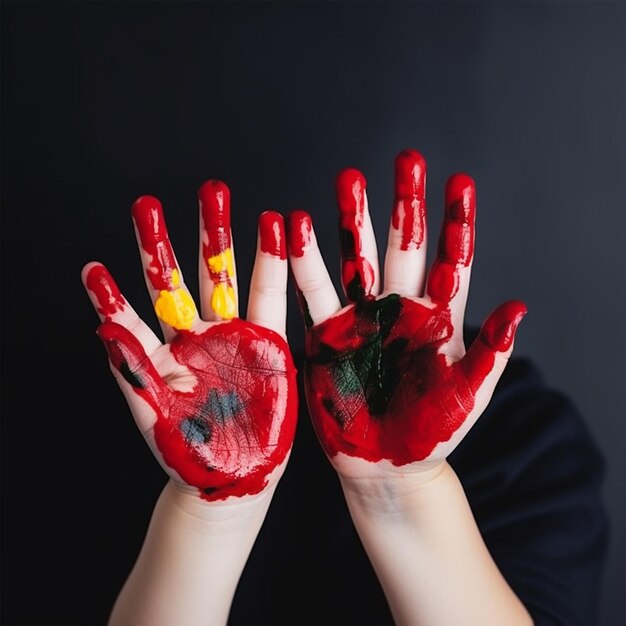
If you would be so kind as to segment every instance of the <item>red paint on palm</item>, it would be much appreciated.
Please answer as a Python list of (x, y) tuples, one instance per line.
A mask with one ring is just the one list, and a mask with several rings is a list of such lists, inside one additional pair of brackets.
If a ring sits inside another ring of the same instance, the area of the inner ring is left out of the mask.
[(150, 256), (150, 260), (146, 267), (146, 274), (151, 284), (155, 290), (171, 290), (176, 286), (172, 274), (177, 268), (175, 257), (164, 218), (161, 202), (154, 196), (146, 195), (138, 198), (132, 205), (132, 215), (137, 228), (142, 249)]
[(268, 253), (281, 259), (286, 259), (286, 253), (285, 230), (283, 217), (280, 213), (273, 211), (265, 211), (260, 215), (258, 220), (260, 245), (262, 251)]
[(105, 320), (111, 320), (114, 314), (122, 311), (126, 305), (126, 301), (120, 291), (117, 285), (104, 265), (94, 265), (90, 269), (86, 277), (85, 285), (93, 293), (98, 303), (96, 307), (97, 311), (102, 315)]
[(296, 371), (286, 341), (273, 331), (238, 319), (212, 326), (200, 334), (187, 332), (178, 334), (169, 346), (176, 361), (190, 370), (196, 380), (193, 390), (188, 392), (174, 390), (161, 379), (136, 339), (125, 328), (109, 322), (100, 326), (99, 334), (105, 345), (112, 363), (133, 387), (134, 391), (148, 402), (157, 415), (154, 430), (155, 443), (167, 466), (175, 470), (185, 483), (197, 487), (202, 498), (212, 501), (228, 497), (259, 493), (267, 483), (267, 478), (271, 471), (284, 461), (292, 445), (297, 417)]
[(307, 404), (320, 442), (331, 458), (339, 452), (374, 462), (386, 459), (398, 466), (426, 459), (440, 442), (447, 442), (466, 420), (475, 403), (476, 392), (493, 367), (497, 352), (508, 349), (526, 307), (520, 302), (509, 303), (497, 309), (486, 321), (477, 344), (467, 353), (471, 358), (449, 365), (441, 350), (452, 337), (451, 311), (445, 306), (427, 307), (415, 301), (394, 294), (380, 300), (366, 299), (309, 330), (306, 339), (305, 386)]
[(370, 263), (363, 255), (362, 234), (365, 218), (366, 182), (362, 173), (354, 168), (346, 168), (339, 173), (336, 179), (336, 194), (339, 211), (339, 225), (342, 283), (349, 298), (354, 300), (370, 294), (375, 281), (374, 271)]
[(397, 155), (394, 162), (395, 178), (395, 190), (392, 214), (392, 226), (401, 232), (400, 249), (404, 250), (420, 248), (424, 242), (426, 213), (425, 191), (426, 175), (426, 163), (424, 157), (414, 150), (404, 150)]

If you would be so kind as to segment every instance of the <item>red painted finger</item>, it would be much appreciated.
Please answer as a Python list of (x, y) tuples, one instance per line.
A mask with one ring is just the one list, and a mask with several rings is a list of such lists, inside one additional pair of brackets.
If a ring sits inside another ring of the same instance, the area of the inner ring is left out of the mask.
[(182, 272), (178, 264), (170, 241), (161, 203), (155, 196), (145, 195), (136, 199), (132, 206), (132, 215), (136, 230), (146, 281), (156, 313), (166, 338), (170, 338), (179, 330), (190, 330), (199, 320), (194, 301), (184, 283)]
[(425, 197), (426, 175), (426, 163), (424, 157), (414, 150), (404, 150), (397, 155), (394, 164), (394, 199), (385, 261), (384, 284), (384, 294), (396, 293), (406, 296), (422, 296), (426, 259), (426, 205)]
[(445, 193), (445, 212), (438, 247), (437, 255), (428, 277), (427, 294), (434, 302), (446, 303), (458, 296), (465, 302), (469, 285), (469, 274), (474, 252), (474, 229), (476, 205), (474, 180), (466, 174), (455, 174), (447, 181)]
[(142, 320), (124, 297), (109, 271), (103, 264), (96, 262), (90, 262), (85, 265), (81, 273), (82, 282), (93, 305), (101, 321), (113, 321), (132, 331), (149, 355), (163, 344), (149, 326)]
[(258, 235), (257, 250), (250, 285), (250, 292), (248, 301), (247, 320), (278, 332), (281, 336), (285, 336), (286, 310), (286, 290), (288, 274), (284, 220), (281, 214), (274, 211), (265, 211), (258, 217)]
[(166, 403), (171, 394), (171, 390), (162, 378), (145, 352), (139, 340), (127, 329), (123, 326), (114, 322), (104, 322), (98, 327), (97, 332), (105, 347), (111, 364), (134, 390), (151, 404), (155, 410), (162, 404)]
[(356, 301), (370, 295), (377, 295), (379, 279), (377, 248), (368, 208), (365, 178), (361, 172), (353, 168), (346, 168), (339, 173), (336, 179), (336, 194), (339, 213), (339, 230), (342, 286), (349, 300)]
[(490, 314), (482, 324), (479, 334), (468, 349), (466, 354), (456, 365), (464, 374), (472, 391), (476, 392), (491, 372), (499, 365), (502, 371), (512, 349), (516, 332), (521, 321), (528, 311), (525, 304), (518, 300), (512, 300), (501, 305)]
[(315, 235), (310, 215), (302, 210), (293, 210), (287, 216), (286, 225), (288, 249), (290, 264), (296, 284), (296, 293), (306, 327), (320, 323), (341, 309), (341, 304), (319, 249)]
[(199, 189), (198, 194), (200, 213), (200, 287), (202, 315), (204, 319), (213, 321), (231, 319), (238, 315), (236, 273), (231, 231), (231, 206), (230, 191), (227, 185), (219, 180), (211, 179), (203, 183)]

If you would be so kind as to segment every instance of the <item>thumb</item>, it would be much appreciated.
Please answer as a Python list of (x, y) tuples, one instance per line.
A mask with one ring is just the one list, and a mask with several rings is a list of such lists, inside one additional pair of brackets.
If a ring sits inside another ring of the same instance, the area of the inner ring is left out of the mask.
[[(158, 372), (138, 339), (125, 327), (114, 322), (105, 321), (97, 329), (97, 334), (102, 341), (107, 352), (111, 364), (118, 374), (117, 379), (132, 409), (136, 406), (133, 401), (137, 395), (143, 398), (156, 410), (160, 407), (171, 393), (170, 389)], [(134, 390), (135, 394), (129, 392)], [(145, 428), (141, 428), (143, 433)]]
[[(513, 300), (504, 303), (495, 309), (484, 321), (478, 335), (472, 343), (464, 356), (457, 364), (461, 369), (472, 391), (476, 393), (488, 375), (494, 387), (504, 370), (513, 349), (515, 335), (519, 324), (527, 312), (526, 304), (518, 300)], [(494, 376), (489, 376), (493, 372)]]

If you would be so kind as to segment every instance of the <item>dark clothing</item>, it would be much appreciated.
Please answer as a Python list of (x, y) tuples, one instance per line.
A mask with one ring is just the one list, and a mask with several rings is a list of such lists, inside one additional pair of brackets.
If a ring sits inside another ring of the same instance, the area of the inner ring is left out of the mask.
[[(536, 367), (526, 358), (512, 358), (486, 411), (448, 459), (462, 483), (487, 546), (506, 579), (528, 609), (537, 624), (595, 624), (609, 526), (601, 495), (605, 463), (583, 419), (565, 396), (546, 385)], [(274, 624), (361, 625), (394, 624), (388, 606), (350, 518), (337, 477), (315, 437), (301, 389), (300, 420), (293, 453), (245, 569), (233, 603), (230, 622), (234, 625)]]

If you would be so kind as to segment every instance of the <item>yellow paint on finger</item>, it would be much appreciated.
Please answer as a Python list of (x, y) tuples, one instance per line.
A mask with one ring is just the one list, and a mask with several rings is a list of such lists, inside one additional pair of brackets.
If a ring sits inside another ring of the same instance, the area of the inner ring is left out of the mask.
[(175, 268), (174, 268), (171, 273), (171, 281), (173, 286), (175, 287), (179, 287), (180, 285), (180, 275), (177, 269)]
[(233, 279), (234, 273), (234, 266), (232, 250), (230, 247), (214, 256), (208, 258), (207, 260), (209, 269), (213, 273), (220, 273), (226, 271), (228, 277)]
[[(159, 319), (176, 329), (190, 329), (197, 314), (195, 305), (189, 293), (184, 288), (178, 288), (173, 291), (162, 290), (154, 305), (155, 311)], [(174, 272), (171, 277), (174, 278)]]
[(214, 311), (223, 319), (232, 319), (236, 314), (236, 305), (234, 289), (231, 285), (224, 282), (215, 283), (211, 301), (211, 305)]

